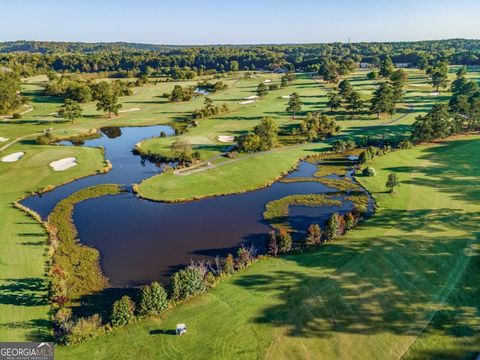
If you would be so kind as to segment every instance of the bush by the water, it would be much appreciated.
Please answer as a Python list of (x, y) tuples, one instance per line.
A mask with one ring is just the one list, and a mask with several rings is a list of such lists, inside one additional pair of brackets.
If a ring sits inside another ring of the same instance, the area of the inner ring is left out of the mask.
[(102, 318), (97, 314), (88, 317), (82, 318), (77, 319), (76, 321), (72, 322), (67, 335), (66, 334), (65, 342), (69, 344), (79, 343), (88, 339), (96, 337), (104, 334), (106, 330), (102, 323)]
[(156, 315), (167, 308), (168, 305), (167, 294), (166, 290), (157, 282), (154, 282), (150, 285), (145, 286), (141, 289), (140, 298), (140, 302), (138, 308), (139, 314), (145, 316)]
[(173, 274), (171, 278), (170, 289), (170, 295), (173, 301), (180, 301), (185, 300), (194, 295), (204, 292), (207, 288), (204, 282), (204, 278), (205, 274), (198, 268), (192, 267), (188, 267), (185, 269), (183, 269)]
[(330, 241), (336, 239), (345, 233), (345, 221), (343, 217), (339, 214), (338, 213), (334, 213), (329, 219), (327, 222), (325, 231), (326, 239)]
[(114, 302), (112, 310), (111, 318), (111, 322), (114, 327), (125, 325), (129, 324), (135, 321), (135, 315), (134, 313), (135, 309), (135, 305), (129, 296), (125, 295), (120, 299)]

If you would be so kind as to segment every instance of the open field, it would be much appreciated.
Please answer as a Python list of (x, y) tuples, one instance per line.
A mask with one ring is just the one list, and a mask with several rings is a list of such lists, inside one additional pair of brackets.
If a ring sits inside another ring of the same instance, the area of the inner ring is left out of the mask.
[[(478, 230), (480, 194), (476, 186), (480, 172), (480, 161), (473, 155), (480, 145), (480, 136), (473, 136), (433, 145), (398, 151), (376, 159), (372, 163), (378, 176), (359, 179), (375, 197), (380, 207), (379, 211), (363, 225), (347, 236), (310, 253), (261, 260), (244, 271), (223, 282), (211, 292), (198, 297), (165, 313), (161, 319), (152, 319), (115, 330), (104, 337), (80, 345), (58, 348), (58, 358), (134, 358), (142, 353), (142, 358), (201, 359), (261, 358), (278, 359), (318, 358), (327, 359), (364, 359), (433, 358), (438, 359), (471, 358), (478, 350), (480, 327), (478, 278), (480, 241)], [(402, 184), (394, 194), (385, 193), (385, 179), (390, 172), (397, 172)], [(187, 322), (189, 333), (183, 337), (172, 336), (172, 330), (179, 322)]]

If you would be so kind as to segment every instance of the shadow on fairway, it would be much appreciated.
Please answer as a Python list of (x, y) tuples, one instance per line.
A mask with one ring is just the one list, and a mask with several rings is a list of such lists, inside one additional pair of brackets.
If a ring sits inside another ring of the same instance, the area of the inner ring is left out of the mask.
[(43, 306), (48, 305), (48, 300), (46, 295), (47, 291), (47, 280), (40, 278), (30, 278), (10, 279), (11, 278), (3, 280), (5, 281), (0, 285), (0, 304), (20, 306)]
[[(298, 271), (277, 270), (262, 274), (241, 274), (234, 283), (258, 295), (275, 293), (275, 300), (252, 319), (253, 322), (283, 328), (288, 337), (318, 338), (325, 339), (344, 333), (359, 335), (392, 334), (406, 336), (437, 336), (448, 342), (448, 352), (427, 347), (415, 349), (414, 355), (426, 358), (446, 358), (470, 357), (475, 354), (480, 322), (480, 288), (478, 284), (478, 272), (480, 268), (480, 233), (479, 229), (480, 213), (461, 208), (443, 207), (445, 208), (409, 210), (390, 209), (378, 213), (355, 231), (361, 234), (362, 242), (354, 238), (330, 243), (313, 252), (285, 256), (284, 260), (298, 264)], [(413, 178), (412, 183), (436, 188), (461, 200), (478, 204), (480, 193), (478, 186), (479, 167), (472, 153), (475, 143), (470, 140), (457, 140), (447, 146), (427, 148), (424, 157), (433, 163), (417, 169), (408, 167), (391, 167), (389, 171), (406, 172), (418, 171), (426, 175), (428, 180)]]
[(176, 335), (175, 330), (166, 330), (159, 329), (155, 330), (152, 330), (148, 333), (151, 335), (161, 335), (159, 334), (166, 335)]

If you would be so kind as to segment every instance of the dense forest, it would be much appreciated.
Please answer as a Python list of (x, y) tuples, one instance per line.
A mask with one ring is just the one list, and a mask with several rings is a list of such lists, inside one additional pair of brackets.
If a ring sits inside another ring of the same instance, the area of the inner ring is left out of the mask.
[(167, 76), (177, 79), (191, 79), (199, 75), (241, 70), (271, 70), (280, 69), (318, 72), (325, 61), (347, 61), (360, 62), (378, 65), (387, 55), (395, 63), (406, 63), (410, 66), (425, 68), (440, 61), (461, 65), (480, 65), (480, 40), (452, 39), (450, 40), (408, 42), (310, 44), (186, 46), (154, 45), (126, 43), (75, 43), (20, 41), (0, 43), (0, 66), (8, 67), (23, 76), (27, 76), (51, 71), (62, 72), (83, 72), (87, 73), (104, 72), (111, 72), (113, 76), (121, 77), (141, 74)]

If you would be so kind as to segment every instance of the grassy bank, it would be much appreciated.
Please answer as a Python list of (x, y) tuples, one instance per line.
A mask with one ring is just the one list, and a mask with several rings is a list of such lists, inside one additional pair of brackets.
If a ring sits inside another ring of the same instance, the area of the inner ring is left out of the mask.
[(51, 246), (53, 251), (51, 272), (55, 298), (64, 297), (68, 301), (74, 300), (84, 295), (103, 290), (107, 286), (108, 281), (101, 272), (99, 261), (100, 255), (98, 250), (79, 243), (78, 234), (73, 219), (74, 206), (83, 201), (103, 196), (119, 194), (122, 190), (121, 185), (111, 184), (103, 184), (80, 190), (60, 201), (49, 216), (47, 226), (50, 233)]
[[(478, 350), (480, 328), (478, 274), (480, 263), (478, 230), (480, 194), (476, 185), (480, 174), (480, 161), (475, 155), (480, 143), (480, 137), (470, 137), (432, 146), (394, 152), (373, 160), (378, 176), (361, 178), (362, 183), (375, 197), (380, 206), (379, 210), (361, 226), (343, 238), (324, 246), (317, 252), (261, 260), (246, 270), (225, 281), (211, 292), (196, 298), (164, 314), (162, 318), (145, 321), (116, 330), (102, 338), (79, 345), (58, 348), (59, 359), (108, 358), (141, 358), (242, 359), (260, 358), (279, 359), (320, 358), (324, 359), (353, 358), (397, 359), (401, 357), (420, 359), (443, 358), (471, 358)], [(398, 173), (401, 185), (393, 195), (385, 192), (385, 181), (390, 172)], [(186, 336), (176, 337), (169, 333), (179, 322), (186, 322), (190, 330)]]

